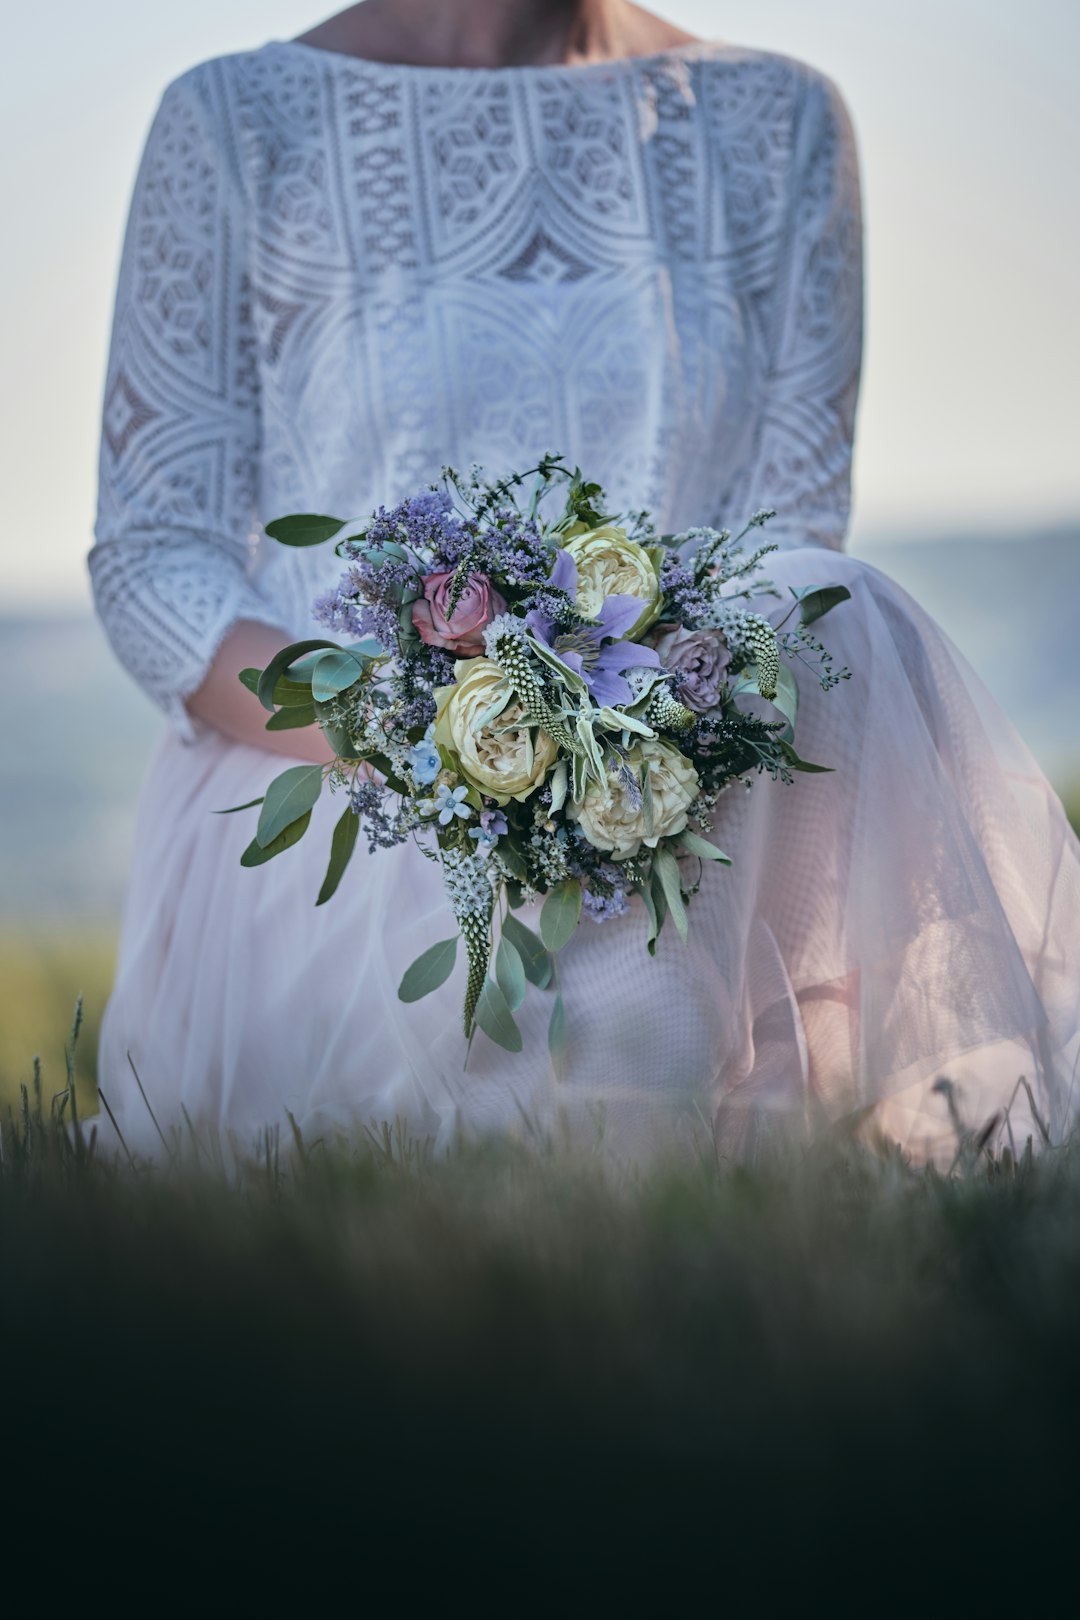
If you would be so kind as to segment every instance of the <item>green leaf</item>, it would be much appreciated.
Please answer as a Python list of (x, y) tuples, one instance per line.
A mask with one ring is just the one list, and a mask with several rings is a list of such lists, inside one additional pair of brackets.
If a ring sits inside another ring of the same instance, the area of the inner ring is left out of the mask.
[(232, 807), (223, 810), (212, 812), (218, 814), (229, 814), (255, 807), (263, 803), (263, 798), (260, 797), (243, 805)]
[(731, 866), (733, 861), (709, 841), (687, 828), (678, 836), (678, 840), (682, 847), (689, 853), (697, 856), (703, 860), (715, 861)]
[(556, 952), (564, 947), (572, 936), (578, 923), (582, 907), (582, 894), (579, 882), (574, 878), (561, 883), (548, 894), (541, 909), (540, 930), (543, 942), (550, 951)]
[[(654, 866), (650, 874), (649, 886), (656, 917), (656, 929), (655, 940), (659, 938), (668, 915), (669, 909), (665, 892), (660, 873)], [(654, 947), (651, 954), (655, 954)]]
[(795, 593), (801, 605), (801, 621), (803, 625), (809, 625), (822, 617), (842, 601), (850, 599), (851, 593), (848, 588), (840, 585), (835, 585), (810, 589)]
[(512, 941), (507, 939), (504, 932), (497, 947), (495, 963), (496, 979), (511, 1011), (516, 1011), (524, 1000), (526, 992), (526, 977), (522, 959)]
[(494, 1042), (508, 1051), (516, 1053), (522, 1050), (522, 1036), (502, 991), (497, 983), (487, 976), (475, 1008), (475, 1021)]
[(306, 653), (318, 649), (335, 649), (335, 643), (320, 639), (299, 642), (282, 649), (261, 672), (256, 689), (258, 697), (264, 708), (273, 710), (275, 703), (275, 690), (279, 679), (289, 667), (299, 661)]
[(777, 684), (776, 697), (771, 700), (789, 722), (789, 730), (782, 735), (789, 740), (794, 734), (794, 728), (798, 710), (799, 696), (794, 674), (786, 664), (781, 664)]
[(320, 544), (334, 537), (346, 525), (344, 520), (312, 514), (292, 514), (273, 521), (265, 525), (265, 534), (281, 543), (293, 547), (306, 547)]
[(346, 808), (336, 824), (332, 835), (330, 860), (324, 880), (315, 905), (321, 905), (330, 899), (335, 892), (352, 855), (357, 841), (359, 826), (359, 818), (351, 808)]
[(538, 988), (545, 989), (552, 977), (552, 966), (551, 959), (542, 942), (534, 932), (513, 915), (508, 915), (502, 926), (502, 933), (515, 947), (521, 960), (526, 978)]
[[(660, 913), (652, 883), (647, 881), (639, 889), (649, 917), (649, 931), (647, 937), (647, 948), (650, 956), (655, 956), (656, 945), (666, 913), (666, 903), (664, 903), (664, 916)], [(662, 890), (657, 882), (656, 889), (662, 898)]]
[(291, 847), (305, 834), (311, 818), (311, 811), (309, 810), (283, 829), (270, 845), (262, 846), (254, 839), (241, 857), (241, 865), (245, 867), (255, 867), (260, 865)]
[(287, 769), (272, 781), (266, 793), (256, 833), (256, 840), (262, 848), (268, 847), (283, 829), (288, 826), (306, 811), (310, 811), (320, 795), (324, 771), (320, 765), (299, 765)]
[(276, 731), (303, 728), (316, 723), (316, 712), (313, 702), (303, 705), (292, 705), (281, 708), (267, 720), (265, 728), (268, 731)]
[(787, 763), (792, 770), (810, 773), (832, 773), (835, 768), (822, 766), (802, 760), (791, 743), (780, 739), (780, 747)]
[(556, 994), (549, 1023), (548, 1038), (549, 1050), (556, 1078), (562, 1081), (565, 1077), (566, 1065), (566, 1024), (564, 1003), (561, 992)]
[(688, 941), (688, 922), (681, 890), (681, 880), (678, 865), (674, 855), (669, 848), (661, 845), (655, 850), (652, 864), (654, 876), (658, 877), (673, 921), (684, 943)]
[(404, 1002), (415, 1002), (437, 989), (448, 979), (455, 965), (458, 934), (449, 939), (435, 944), (414, 961), (404, 974), (398, 989), (398, 998)]
[(259, 680), (262, 672), (258, 668), (248, 667), (239, 672), (239, 680), (247, 689), (253, 693), (257, 692)]
[(311, 687), (312, 696), (315, 701), (326, 702), (358, 682), (363, 676), (363, 665), (354, 655), (341, 649), (334, 649), (323, 654), (317, 661), (312, 674)]

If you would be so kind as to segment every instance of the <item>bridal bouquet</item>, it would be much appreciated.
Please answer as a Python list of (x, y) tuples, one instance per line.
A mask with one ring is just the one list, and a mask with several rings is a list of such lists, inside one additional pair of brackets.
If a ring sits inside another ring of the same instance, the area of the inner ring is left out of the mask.
[[(346, 572), (314, 608), (317, 620), (346, 639), (300, 641), (240, 678), (272, 713), (268, 729), (320, 725), (336, 756), (332, 765), (297, 765), (277, 776), (261, 800), (258, 827), (242, 863), (258, 866), (301, 839), (323, 786), (347, 791), (317, 905), (334, 894), (360, 835), (372, 852), (413, 840), (438, 865), (458, 934), (432, 945), (405, 973), (398, 995), (413, 1002), (449, 978), (461, 937), (468, 957), (463, 1030), (471, 1037), (476, 1026), (511, 1052), (523, 1044), (514, 1016), (531, 985), (554, 990), (549, 1041), (558, 1064), (566, 1030), (556, 959), (584, 915), (600, 923), (627, 914), (636, 896), (647, 915), (650, 953), (667, 919), (687, 939), (687, 907), (709, 863), (731, 864), (708, 835), (720, 791), (758, 769), (790, 783), (794, 771), (826, 769), (800, 760), (793, 743), (798, 695), (790, 661), (811, 662), (826, 689), (844, 677), (808, 626), (850, 593), (840, 585), (800, 592), (777, 627), (747, 605), (755, 594), (780, 595), (758, 573), (770, 543), (743, 550), (744, 538), (776, 514), (756, 511), (739, 535), (706, 527), (657, 536), (646, 511), (607, 515), (602, 488), (549, 452), (536, 467), (490, 482), (476, 463), (465, 477), (443, 466), (440, 484), (356, 522), (299, 514), (267, 524), (267, 534), (286, 545), (309, 546), (334, 539)], [(554, 521), (539, 520), (541, 497), (560, 482), (566, 499)], [(542, 896), (538, 937), (514, 912)], [(535, 479), (525, 510), (513, 492)]]

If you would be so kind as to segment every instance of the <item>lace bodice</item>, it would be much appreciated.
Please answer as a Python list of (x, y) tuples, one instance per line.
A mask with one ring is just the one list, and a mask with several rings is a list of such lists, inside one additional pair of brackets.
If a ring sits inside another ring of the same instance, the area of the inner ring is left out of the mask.
[(311, 631), (310, 601), (340, 567), (328, 548), (296, 553), (266, 540), (261, 525), (290, 510), (357, 515), (437, 480), (441, 465), (480, 461), (494, 474), (558, 449), (603, 483), (614, 507), (648, 506), (664, 532), (703, 522), (735, 528), (758, 506), (777, 508), (766, 535), (786, 545), (842, 546), (849, 517), (851, 458), (863, 339), (862, 222), (856, 145), (847, 109), (833, 80), (794, 57), (707, 42), (608, 64), (449, 70), (371, 62), (287, 41), (201, 63), (166, 87), (144, 146), (123, 246), (104, 399), (97, 520), (89, 564), (97, 607), (118, 656), (189, 740), (201, 731), (184, 709), (231, 624), (249, 618), (297, 635)]

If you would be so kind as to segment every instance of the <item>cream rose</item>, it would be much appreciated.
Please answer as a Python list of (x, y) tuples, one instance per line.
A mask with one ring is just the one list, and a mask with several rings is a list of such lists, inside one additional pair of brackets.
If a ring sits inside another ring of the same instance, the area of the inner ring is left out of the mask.
[(616, 775), (609, 775), (603, 785), (590, 780), (581, 804), (568, 810), (577, 818), (587, 838), (595, 847), (609, 852), (616, 862), (636, 856), (643, 844), (655, 848), (660, 838), (680, 833), (686, 826), (688, 808), (698, 794), (699, 782), (694, 766), (677, 749), (660, 740), (645, 740), (632, 753), (628, 763), (639, 777), (642, 764), (648, 762), (652, 807), (652, 832), (648, 831), (643, 802), (636, 802)]
[(574, 559), (578, 572), (577, 607), (584, 616), (596, 620), (605, 600), (612, 595), (623, 595), (638, 598), (643, 604), (643, 613), (628, 634), (628, 639), (638, 638), (658, 616), (661, 604), (661, 591), (657, 568), (649, 554), (640, 544), (629, 539), (624, 529), (613, 525), (606, 525), (574, 535), (563, 548)]
[(497, 664), (484, 657), (458, 661), (455, 665), (456, 684), (438, 690), (434, 741), (454, 753), (465, 781), (504, 804), (511, 798), (522, 800), (538, 788), (557, 757), (557, 744), (545, 730), (528, 726), (520, 703), (514, 700), (488, 723), (479, 724), (505, 690), (505, 676)]

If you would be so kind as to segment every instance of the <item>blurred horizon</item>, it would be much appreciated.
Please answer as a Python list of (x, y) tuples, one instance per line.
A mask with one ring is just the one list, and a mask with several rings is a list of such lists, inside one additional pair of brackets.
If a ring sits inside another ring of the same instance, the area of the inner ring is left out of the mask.
[[(1080, 260), (1080, 213), (1074, 180), (1080, 148), (1080, 10), (1071, 0), (1036, 0), (1022, 12), (1000, 0), (887, 0), (874, 8), (872, 33), (858, 0), (821, 0), (812, 10), (794, 0), (671, 0), (648, 8), (697, 35), (800, 57), (834, 78), (851, 112), (860, 155), (866, 246), (866, 341), (855, 450), (850, 548), (864, 554), (901, 542), (1030, 537), (1080, 519), (1075, 378), (1080, 370), (1080, 321), (1075, 312), (1075, 266)], [(11, 20), (0, 72), (5, 191), (19, 228), (18, 249), (0, 262), (5, 389), (1, 435), (8, 492), (7, 537), (0, 560), (0, 599), (6, 612), (77, 612), (90, 604), (84, 557), (91, 543), (102, 385), (122, 231), (142, 144), (164, 85), (199, 59), (302, 34), (339, 8), (303, 0), (267, 0), (256, 9), (235, 0), (191, 0), (180, 15), (107, 0), (89, 9), (61, 0), (49, 9), (25, 9)]]

